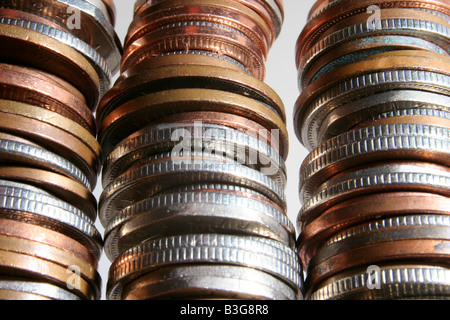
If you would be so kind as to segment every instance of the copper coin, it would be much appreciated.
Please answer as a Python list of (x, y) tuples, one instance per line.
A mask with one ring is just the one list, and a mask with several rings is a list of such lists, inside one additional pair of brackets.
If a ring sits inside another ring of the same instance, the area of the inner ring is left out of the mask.
[[(133, 75), (117, 83), (103, 98), (97, 110), (97, 119), (98, 123), (103, 122), (104, 118), (115, 109), (134, 98), (143, 95), (169, 89), (202, 88), (214, 89), (231, 92), (249, 97), (262, 102), (279, 115), (280, 118), (285, 122), (286, 116), (283, 101), (275, 91), (265, 83), (249, 75), (239, 71), (227, 69), (225, 73), (223, 68), (215, 66), (209, 65), (162, 66)], [(188, 60), (191, 58), (183, 57)], [(163, 60), (169, 57), (164, 57)]]
[(12, 65), (0, 64), (0, 84), (2, 84), (2, 91), (0, 97), (2, 99), (12, 100), (37, 106), (59, 114), (68, 118), (76, 122), (87, 130), (94, 136), (96, 133), (96, 125), (94, 117), (91, 111), (86, 104), (71, 92), (60, 86), (42, 72), (36, 72), (36, 70)]
[(65, 158), (79, 168), (88, 178), (92, 188), (94, 189), (97, 181), (97, 176), (99, 165), (99, 158), (85, 145), (81, 141), (65, 131), (61, 129), (44, 122), (26, 117), (9, 113), (2, 113), (0, 119), (0, 129), (4, 132), (11, 133), (31, 140), (44, 148), (57, 154), (64, 154)]
[[(230, 3), (229, 1), (223, 1), (222, 3), (212, 2), (215, 5), (226, 6), (233, 9), (237, 7), (239, 11), (246, 13), (250, 11), (248, 9), (254, 12), (258, 15), (264, 20), (266, 29), (270, 30), (270, 35), (268, 38), (269, 47), (272, 45), (280, 30), (279, 31), (280, 25), (275, 26), (275, 22), (274, 19), (276, 19), (271, 12), (269, 12), (263, 1), (255, 0), (239, 0), (234, 3)], [(154, 6), (164, 6), (164, 1), (154, 0), (149, 1), (138, 1), (135, 6), (135, 17), (145, 16), (147, 11)], [(182, 5), (186, 5), (192, 3), (196, 5), (201, 4), (209, 4), (210, 1), (200, 0), (196, 0), (195, 2), (177, 1), (172, 0), (170, 3), (171, 6)]]
[(68, 133), (71, 134), (79, 140), (90, 149), (92, 153), (96, 155), (96, 157), (100, 157), (101, 153), (100, 147), (94, 135), (74, 121), (55, 112), (31, 105), (18, 102), (10, 101), (0, 100), (0, 112), (22, 116), (47, 123), (64, 130)]
[(13, 300), (17, 301), (24, 300), (30, 300), (37, 301), (41, 300), (44, 301), (48, 300), (52, 300), (51, 298), (45, 297), (37, 294), (22, 292), (12, 290), (4, 289), (0, 289), (0, 299), (3, 300)]
[(72, 286), (69, 291), (74, 293), (81, 298), (86, 300), (99, 299), (100, 297), (90, 285), (87, 281), (71, 272), (67, 272), (68, 269), (49, 261), (25, 254), (11, 252), (0, 250), (0, 267), (5, 275), (20, 276), (26, 276), (41, 280), (45, 279), (45, 280), (62, 287), (68, 289), (67, 284), (70, 284), (73, 280), (75, 275), (77, 284), (76, 286)]
[(265, 79), (265, 58), (261, 52), (251, 40), (235, 32), (213, 25), (204, 25), (200, 24), (189, 25), (189, 24), (156, 30), (140, 38), (125, 48), (121, 68), (122, 72), (143, 60), (166, 53), (176, 51), (181, 51), (200, 50), (228, 56), (244, 65), (249, 72), (255, 77), (260, 80)]
[(99, 140), (103, 150), (103, 154), (108, 154), (117, 143), (137, 130), (141, 129), (149, 123), (169, 114), (197, 111), (213, 111), (226, 112), (248, 117), (264, 126), (267, 130), (279, 133), (280, 141), (288, 141), (288, 134), (285, 125), (278, 115), (271, 110), (265, 105), (253, 99), (236, 94), (223, 91), (203, 89), (176, 89), (178, 90), (163, 91), (140, 97), (130, 101), (121, 106), (108, 115), (101, 124), (99, 130)]
[(41, 147), (40, 145), (35, 143), (32, 141), (16, 135), (3, 132), (0, 132), (0, 139), (12, 141), (29, 145), (35, 147)]
[[(17, 210), (4, 208), (0, 208), (1, 219), (25, 222), (30, 225), (30, 228), (41, 227), (45, 229), (49, 229), (69, 237), (80, 244), (80, 245), (85, 247), (90, 254), (91, 258), (98, 262), (101, 255), (103, 243), (100, 233), (92, 227), (92, 222), (90, 222), (90, 231), (83, 230), (79, 229), (87, 226), (87, 220), (82, 221), (80, 217), (67, 211), (65, 219), (70, 217), (67, 214), (73, 215), (70, 218), (75, 222), (71, 225), (66, 221), (61, 221), (56, 218), (58, 217), (50, 217), (33, 212), (28, 212), (35, 210), (33, 208), (24, 210)], [(20, 198), (14, 199), (10, 197), (8, 201), (14, 200), (16, 204), (21, 200)], [(76, 223), (80, 225), (76, 226), (74, 224)]]
[(333, 234), (350, 227), (363, 222), (372, 220), (378, 217), (389, 217), (414, 213), (417, 214), (438, 214), (449, 215), (448, 207), (450, 204), (450, 199), (446, 196), (431, 193), (411, 192), (384, 192), (362, 196), (352, 199), (347, 200), (332, 207), (310, 222), (304, 225), (298, 226), (301, 230), (297, 243), (298, 252), (304, 267), (308, 265), (309, 261), (323, 242)]
[(35, 224), (31, 224), (23, 221), (0, 218), (0, 234), (7, 236), (16, 237), (27, 239), (50, 246), (55, 247), (68, 253), (69, 253), (91, 265), (95, 269), (97, 269), (99, 257), (94, 256), (93, 252), (79, 242), (70, 237), (60, 232), (55, 231), (49, 228)]
[(100, 158), (101, 154), (100, 146), (94, 136), (85, 129), (70, 119), (48, 110), (44, 110), (39, 107), (34, 106), (18, 102), (2, 100), (0, 100), (0, 112), (3, 114), (9, 114), (30, 119), (51, 125), (56, 128), (63, 130), (72, 136), (89, 149), (91, 154), (93, 154), (96, 158)]
[(88, 105), (92, 110), (98, 102), (99, 96), (99, 78), (93, 66), (87, 61), (85, 57), (74, 49), (60, 42), (49, 37), (34, 31), (11, 25), (0, 25), (0, 39), (3, 45), (11, 49), (1, 51), (0, 56), (2, 61), (32, 66), (54, 74), (71, 83), (81, 91), (85, 97)]
[(359, 248), (337, 255), (326, 260), (313, 268), (309, 270), (306, 282), (308, 287), (340, 272), (363, 265), (376, 265), (374, 264), (390, 261), (400, 261), (421, 262), (425, 260), (435, 264), (442, 264), (448, 261), (450, 252), (450, 241), (444, 240), (402, 240), (389, 243), (379, 243)]
[(114, 27), (115, 25), (115, 24), (117, 13), (116, 7), (114, 1), (115, 0), (101, 0), (105, 5), (106, 6), (109, 13), (109, 15), (111, 19), (111, 23)]
[(71, 253), (65, 252), (55, 247), (32, 241), (27, 239), (0, 235), (0, 250), (28, 255), (51, 262), (66, 268), (69, 269), (76, 266), (80, 276), (84, 278), (90, 285), (95, 292), (96, 290), (96, 296), (100, 296), (101, 280), (100, 276), (95, 268), (91, 265), (76, 257)]
[(118, 85), (122, 81), (126, 79), (137, 75), (148, 70), (171, 66), (183, 66), (187, 65), (213, 67), (220, 67), (224, 69), (231, 69), (235, 71), (242, 72), (244, 69), (234, 61), (230, 59), (223, 59), (223, 56), (215, 55), (197, 51), (182, 51), (166, 55), (161, 55), (141, 62), (123, 72), (116, 81), (115, 85)]
[(165, 1), (157, 5), (148, 8), (142, 15), (136, 16), (130, 26), (125, 43), (125, 48), (139, 38), (157, 28), (179, 22), (198, 21), (220, 24), (227, 28), (232, 28), (244, 34), (254, 42), (258, 44), (265, 57), (267, 57), (269, 31), (266, 27), (264, 20), (253, 11), (243, 5), (229, 1), (185, 1), (181, 4), (178, 0), (173, 1)]

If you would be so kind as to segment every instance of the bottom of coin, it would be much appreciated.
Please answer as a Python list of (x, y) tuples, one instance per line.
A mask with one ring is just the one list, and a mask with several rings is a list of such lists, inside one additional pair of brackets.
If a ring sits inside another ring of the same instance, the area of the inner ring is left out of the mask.
[(123, 300), (173, 299), (187, 299), (191, 300), (202, 299), (224, 299), (267, 300), (297, 300), (296, 292), (285, 283), (267, 273), (255, 269), (235, 266), (222, 266), (202, 265), (200, 266), (181, 266), (164, 268), (147, 274), (135, 280), (124, 288), (122, 296)]
[(366, 269), (361, 268), (352, 270), (335, 276), (323, 282), (308, 293), (307, 299), (314, 300), (383, 300), (390, 299), (394, 300), (401, 299), (450, 299), (450, 269), (438, 266), (405, 264), (401, 265), (370, 266)]

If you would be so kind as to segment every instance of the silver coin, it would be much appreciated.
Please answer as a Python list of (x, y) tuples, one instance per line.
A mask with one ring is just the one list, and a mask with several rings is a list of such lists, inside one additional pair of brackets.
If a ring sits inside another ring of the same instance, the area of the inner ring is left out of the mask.
[(88, 219), (93, 223), (95, 222), (83, 212), (79, 209), (64, 201), (60, 199), (49, 194), (41, 193), (41, 191), (35, 191), (27, 187), (22, 188), (14, 186), (9, 186), (5, 183), (4, 185), (0, 185), (0, 195), (7, 197), (21, 198), (46, 204), (56, 207), (71, 213), (77, 216), (84, 217)]
[(376, 115), (372, 118), (375, 120), (385, 119), (388, 118), (406, 116), (418, 116), (437, 117), (446, 119), (450, 121), (450, 108), (443, 108), (442, 109), (437, 106), (434, 105), (430, 106), (425, 106), (425, 107), (394, 110)]
[(81, 300), (78, 296), (60, 287), (53, 285), (49, 283), (39, 282), (35, 282), (28, 280), (12, 279), (2, 278), (0, 281), (0, 290), (8, 290), (26, 293), (32, 294), (55, 300), (66, 300), (70, 301), (75, 300)]
[[(388, 231), (391, 229), (405, 227), (421, 227), (434, 226), (446, 228), (450, 227), (450, 216), (438, 215), (417, 215), (413, 214), (406, 216), (398, 216), (379, 219), (359, 225), (355, 226), (333, 235), (333, 236), (325, 241), (320, 247), (323, 248), (333, 245), (351, 238), (360, 236), (362, 234), (379, 231)], [(420, 234), (420, 230), (417, 229), (418, 234), (414, 235), (417, 238)], [(430, 235), (428, 236), (432, 237), (436, 236), (436, 240), (438, 238), (436, 234)]]
[[(80, 0), (60, 0), (54, 1), (42, 0), (38, 5), (27, 0), (19, 0), (15, 1), (3, 1), (0, 5), (1, 7), (15, 9), (33, 13), (50, 19), (56, 21), (62, 25), (67, 27), (74, 36), (80, 39), (96, 50), (104, 59), (112, 73), (115, 74), (119, 69), (122, 49), (120, 40), (115, 32), (113, 27), (102, 12), (94, 5), (86, 1)], [(76, 21), (78, 17), (80, 21)], [(70, 25), (71, 21), (74, 25)]]
[(105, 228), (111, 218), (115, 216), (121, 209), (133, 203), (153, 196), (167, 189), (172, 188), (176, 185), (205, 183), (206, 182), (229, 183), (253, 189), (261, 193), (273, 201), (284, 210), (286, 207), (285, 196), (284, 192), (276, 182), (258, 171), (236, 163), (227, 163), (220, 160), (204, 159), (198, 158), (197, 162), (188, 160), (180, 162), (169, 160), (147, 164), (143, 164), (138, 167), (129, 169), (106, 187), (101, 194), (99, 201), (99, 218)]
[(198, 233), (238, 234), (264, 237), (279, 241), (293, 248), (295, 241), (295, 228), (285, 214), (269, 204), (254, 199), (227, 193), (221, 193), (219, 189), (213, 192), (188, 192), (173, 194), (165, 194), (131, 205), (123, 210), (113, 218), (105, 229), (105, 242), (104, 249), (107, 256), (112, 262), (121, 253), (148, 239), (165, 236)]
[(448, 196), (450, 189), (450, 172), (443, 166), (431, 166), (409, 163), (405, 163), (399, 162), (382, 164), (362, 169), (352, 171), (338, 176), (327, 181), (320, 186), (312, 197), (303, 205), (298, 216), (298, 227), (301, 228), (303, 222), (310, 221), (316, 217), (319, 213), (324, 211), (331, 206), (350, 197), (358, 195), (366, 194), (375, 190), (381, 190), (385, 192), (396, 189), (407, 190), (420, 190), (431, 191)]
[[(450, 112), (450, 97), (446, 95), (430, 92), (418, 90), (396, 90), (376, 93), (367, 97), (362, 97), (354, 101), (341, 105), (330, 112), (324, 117), (319, 126), (317, 134), (317, 142), (321, 143), (333, 137), (346, 132), (357, 126), (369, 121), (374, 120), (385, 114), (393, 113), (401, 115), (401, 110), (409, 109), (420, 110), (433, 110), (446, 112)], [(445, 114), (436, 112), (435, 116), (444, 116)]]
[(407, 157), (411, 159), (436, 162), (445, 165), (450, 165), (446, 160), (450, 160), (450, 130), (442, 127), (414, 124), (390, 124), (374, 126), (353, 130), (335, 137), (323, 143), (308, 155), (303, 162), (300, 171), (300, 198), (303, 203), (307, 202), (317, 187), (335, 174), (355, 166), (365, 164), (369, 156), (372, 162), (377, 159), (381, 161), (398, 160), (401, 153), (403, 158)]
[[(380, 269), (371, 275), (365, 270), (354, 270), (337, 275), (332, 278), (325, 281), (309, 292), (307, 298), (311, 300), (362, 299), (368, 300), (405, 299), (449, 299), (450, 295), (450, 269), (442, 267), (429, 265), (405, 265), (380, 266)], [(375, 289), (375, 285), (379, 285), (379, 289)]]
[(6, 162), (11, 160), (18, 164), (22, 158), (27, 159), (31, 159), (36, 166), (42, 166), (43, 168), (52, 170), (70, 177), (84, 185), (89, 191), (92, 191), (91, 184), (84, 173), (72, 163), (64, 158), (54, 153), (39, 147), (5, 139), (0, 139), (0, 151), (1, 157), (0, 162)]
[(93, 255), (99, 258), (102, 248), (102, 239), (100, 234), (91, 220), (82, 213), (77, 214), (46, 203), (12, 196), (0, 195), (0, 216), (12, 219), (25, 219), (28, 215), (40, 217), (40, 225), (46, 225), (53, 229), (60, 228), (62, 232), (68, 236), (78, 240), (81, 243), (86, 246), (92, 251)]
[[(450, 235), (449, 231), (450, 225), (450, 221), (448, 216), (418, 216), (414, 215), (409, 217), (400, 217), (396, 218), (380, 219), (339, 232), (323, 243), (317, 250), (309, 262), (307, 267), (312, 269), (329, 259), (339, 254), (352, 251), (352, 250), (371, 246), (379, 243), (388, 242), (393, 244), (397, 241), (405, 241), (409, 240), (413, 241), (424, 240), (437, 240), (450, 241)], [(439, 256), (445, 259), (444, 254), (440, 251)]]
[(274, 179), (284, 189), (286, 182), (286, 164), (280, 155), (273, 147), (261, 140), (246, 133), (225, 126), (205, 124), (183, 124), (163, 124), (145, 128), (135, 133), (119, 144), (108, 154), (104, 163), (102, 174), (102, 182), (104, 186), (112, 182), (117, 176), (139, 159), (145, 158), (152, 154), (172, 150), (204, 150), (203, 152), (212, 154), (223, 155), (240, 163), (260, 171)]
[(102, 0), (85, 0), (89, 3), (90, 3), (99, 9), (111, 24), (114, 28), (115, 24), (115, 16), (111, 14), (111, 13), (107, 8), (105, 4)]
[(107, 296), (111, 299), (116, 299), (122, 296), (123, 286), (139, 276), (158, 268), (182, 264), (192, 264), (196, 265), (205, 263), (217, 265), (233, 265), (250, 267), (267, 272), (287, 282), (295, 290), (301, 293), (302, 281), (301, 268), (296, 254), (293, 250), (279, 242), (263, 238), (210, 234), (200, 234), (196, 235), (187, 235), (170, 237), (146, 242), (127, 251), (117, 258), (110, 269), (110, 276), (107, 286)]
[[(301, 62), (299, 68), (299, 85), (300, 91), (308, 85), (305, 81), (304, 76), (312, 65), (324, 54), (332, 50), (337, 46), (355, 39), (371, 37), (374, 34), (381, 34), (385, 36), (396, 34), (396, 36), (404, 34), (409, 36), (403, 39), (397, 38), (405, 43), (411, 43), (414, 37), (421, 38), (435, 44), (446, 51), (440, 52), (446, 55), (450, 54), (450, 48), (449, 44), (450, 34), (450, 28), (447, 26), (422, 20), (405, 18), (403, 19), (383, 19), (379, 20), (376, 28), (371, 27), (368, 23), (364, 23), (351, 26), (342, 29), (331, 34), (317, 42), (307, 53), (305, 57)], [(413, 34), (413, 38), (409, 37)]]
[(295, 118), (298, 138), (307, 149), (311, 152), (319, 143), (317, 137), (317, 133), (324, 118), (331, 112), (338, 107), (369, 93), (373, 93), (397, 89), (413, 89), (419, 87), (424, 91), (428, 91), (450, 95), (450, 76), (432, 72), (420, 70), (391, 70), (359, 75), (333, 85), (324, 91), (310, 97), (307, 105), (303, 105), (296, 113)]

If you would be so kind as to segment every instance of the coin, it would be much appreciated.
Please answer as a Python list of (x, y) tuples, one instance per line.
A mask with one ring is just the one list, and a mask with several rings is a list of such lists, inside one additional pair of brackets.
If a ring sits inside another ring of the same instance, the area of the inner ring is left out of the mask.
[[(114, 110), (129, 101), (140, 96), (170, 89), (181, 89), (196, 88), (213, 89), (247, 96), (264, 103), (275, 112), (285, 121), (285, 114), (284, 105), (281, 99), (275, 91), (266, 84), (251, 76), (241, 72), (233, 70), (225, 70), (220, 67), (208, 65), (208, 66), (189, 65), (183, 66), (167, 66), (155, 68), (132, 76), (122, 81), (112, 88), (103, 98), (98, 108), (97, 122), (102, 123), (107, 116)], [(185, 55), (183, 59), (194, 58), (199, 58), (191, 55)], [(167, 60), (169, 57), (157, 58)], [(169, 88), (167, 83), (171, 83)]]
[(412, 192), (396, 192), (378, 193), (362, 196), (347, 200), (327, 210), (314, 220), (306, 224), (300, 225), (301, 231), (297, 243), (298, 253), (305, 268), (317, 249), (324, 241), (335, 233), (348, 227), (350, 227), (362, 222), (369, 221), (381, 216), (388, 217), (413, 213), (422, 214), (426, 214), (430, 213), (444, 215), (449, 213), (445, 208), (448, 204), (449, 199), (445, 196), (430, 193)]
[[(72, 34), (97, 50), (100, 55), (106, 60), (112, 73), (116, 73), (118, 70), (122, 48), (120, 40), (115, 32), (113, 27), (101, 10), (90, 2), (77, 0), (63, 0), (53, 1), (45, 0), (36, 5), (27, 1), (8, 1), (2, 2), (2, 7), (37, 13), (38, 15), (43, 16), (50, 20), (57, 21), (60, 25), (64, 27)], [(71, 21), (70, 17), (74, 14), (74, 10), (77, 10), (83, 23), (83, 28), (78, 28), (75, 21)], [(75, 24), (73, 27), (71, 23)]]
[(43, 170), (23, 167), (3, 166), (0, 169), (0, 178), (6, 180), (11, 180), (33, 185), (48, 191), (56, 196), (78, 208), (94, 221), (97, 214), (97, 203), (95, 198), (91, 192), (80, 183), (70, 178), (68, 178), (62, 175)]
[(36, 282), (24, 278), (10, 277), (12, 278), (2, 277), (0, 280), (0, 294), (2, 299), (13, 300), (62, 300), (66, 301), (75, 300), (80, 300), (79, 297), (64, 289), (48, 283)]
[(226, 112), (243, 116), (249, 116), (264, 127), (267, 131), (278, 133), (281, 141), (288, 141), (288, 135), (286, 126), (278, 115), (265, 105), (253, 99), (236, 94), (218, 90), (200, 89), (174, 89), (176, 90), (163, 91), (142, 96), (130, 101), (113, 111), (101, 124), (99, 128), (99, 140), (103, 150), (103, 154), (107, 154), (114, 148), (116, 144), (134, 132), (143, 128), (146, 124), (154, 121), (168, 114), (202, 111), (215, 111)]
[[(424, 265), (408, 263), (409, 264), (389, 264), (380, 266), (380, 271), (376, 271), (376, 273), (371, 280), (366, 270), (360, 268), (339, 274), (322, 283), (309, 293), (311, 300), (351, 299), (362, 300), (411, 299), (431, 300), (442, 299), (448, 299), (449, 291), (448, 283), (449, 269), (436, 265)], [(371, 281), (376, 280), (379, 286), (379, 290), (371, 290), (373, 284)]]
[[(16, 275), (31, 276), (40, 279), (45, 279), (59, 286), (67, 288), (67, 284), (71, 282), (72, 272), (67, 272), (67, 269), (55, 263), (25, 254), (0, 250), (0, 264), (6, 275)], [(95, 289), (91, 287), (87, 281), (80, 277), (76, 279), (78, 285), (73, 287), (71, 291), (82, 299), (90, 300), (100, 298), (95, 292)]]
[(199, 123), (195, 124), (162, 124), (140, 130), (122, 141), (108, 156), (104, 162), (102, 174), (104, 186), (110, 182), (139, 159), (147, 158), (153, 154), (168, 152), (178, 145), (183, 146), (183, 150), (204, 150), (208, 153), (224, 155), (238, 162), (263, 172), (278, 182), (284, 188), (286, 181), (286, 171), (284, 162), (279, 155), (269, 144), (246, 133), (234, 130), (228, 127)]
[(269, 274), (253, 268), (234, 266), (218, 266), (206, 265), (192, 266), (184, 265), (186, 266), (167, 267), (160, 269), (143, 276), (127, 285), (123, 289), (122, 300), (169, 299), (231, 299), (246, 300), (250, 299), (263, 300), (297, 300), (297, 294), (284, 282)]
[[(301, 198), (305, 203), (320, 184), (346, 169), (367, 163), (393, 160), (420, 159), (449, 166), (447, 153), (450, 143), (447, 126), (422, 125), (400, 120), (401, 123), (366, 127), (350, 131), (325, 142), (307, 156), (302, 165), (300, 176), (300, 190)], [(430, 121), (426, 121), (420, 117), (423, 123), (433, 123)]]
[[(107, 285), (107, 295), (112, 299), (121, 299), (123, 287), (139, 276), (161, 267), (183, 264), (190, 264), (194, 265), (208, 263), (223, 265), (245, 265), (268, 273), (286, 282), (291, 288), (299, 293), (300, 286), (299, 271), (296, 256), (286, 247), (280, 243), (275, 241), (253, 237), (228, 236), (209, 234), (201, 234), (197, 235), (189, 235), (165, 238), (159, 240), (147, 242), (124, 253), (130, 259), (116, 259), (111, 268), (109, 281)], [(180, 256), (174, 253), (181, 249), (185, 250), (187, 255)], [(161, 255), (159, 262), (154, 260), (155, 253)], [(208, 246), (209, 250), (197, 250), (204, 246)], [(134, 265), (134, 260), (142, 262)], [(235, 255), (238, 251), (240, 254)]]
[(268, 201), (256, 196), (252, 198), (241, 192), (236, 191), (232, 192), (219, 189), (173, 193), (166, 193), (137, 203), (123, 209), (108, 225), (105, 232), (105, 251), (112, 262), (121, 253), (135, 246), (156, 234), (160, 236), (179, 234), (200, 233), (204, 231), (219, 233), (236, 233), (269, 238), (282, 242), (289, 246), (293, 244), (294, 229), (284, 212), (275, 208)]
[(76, 180), (84, 185), (88, 190), (92, 191), (92, 189), (89, 181), (83, 172), (70, 162), (56, 154), (48, 151), (38, 146), (35, 146), (26, 142), (23, 143), (15, 137), (5, 137), (9, 140), (1, 138), (0, 139), (0, 150), (1, 158), (0, 162), (3, 164), (18, 164), (47, 170), (67, 176)]
[(23, 221), (1, 218), (0, 231), (2, 235), (22, 238), (31, 240), (55, 247), (71, 254), (79, 259), (81, 259), (90, 264), (93, 268), (97, 269), (99, 256), (94, 257), (91, 251), (85, 246), (84, 246), (79, 242), (67, 236), (62, 233), (43, 226), (35, 225)]
[(158, 27), (167, 26), (178, 22), (197, 21), (208, 22), (223, 25), (223, 28), (232, 28), (250, 38), (253, 43), (257, 44), (265, 57), (267, 57), (270, 36), (270, 32), (265, 21), (257, 14), (245, 6), (235, 2), (227, 1), (200, 1), (195, 1), (184, 2), (174, 1), (165, 1), (147, 8), (146, 10), (140, 12), (131, 23), (125, 43), (126, 48), (134, 41)]
[(448, 196), (447, 189), (448, 184), (447, 177), (449, 171), (448, 167), (425, 162), (411, 162), (405, 161), (389, 162), (387, 161), (380, 164), (368, 165), (364, 168), (356, 168), (344, 171), (323, 183), (315, 192), (313, 196), (305, 203), (299, 214), (298, 221), (309, 221), (330, 205), (338, 203), (342, 199), (347, 199), (358, 195), (376, 192), (385, 192), (397, 190), (407, 191), (409, 190), (422, 191), (426, 191)]
[(120, 209), (134, 201), (138, 201), (149, 197), (176, 185), (181, 185), (189, 183), (202, 183), (206, 182), (229, 183), (251, 188), (268, 197), (283, 209), (285, 208), (285, 197), (283, 189), (274, 181), (263, 174), (255, 170), (237, 163), (226, 163), (218, 159), (203, 159), (199, 157), (189, 159), (190, 161), (177, 163), (177, 160), (165, 159), (158, 161), (149, 162), (133, 167), (126, 171), (104, 189), (99, 200), (99, 216), (103, 225), (106, 226), (108, 222)]
[[(137, 0), (134, 15), (126, 36), (120, 75), (111, 90), (104, 95), (97, 109), (98, 139), (102, 149), (102, 181), (104, 188), (99, 200), (99, 218), (105, 229), (105, 252), (112, 262), (107, 285), (107, 299), (223, 298), (300, 299), (303, 279), (293, 247), (295, 230), (286, 215), (286, 170), (285, 163), (288, 153), (288, 135), (284, 105), (281, 98), (263, 81), (268, 53), (280, 31), (285, 16), (282, 1), (178, 0)], [(184, 239), (200, 248), (185, 248), (183, 240), (180, 248), (170, 246), (158, 253), (161, 264), (147, 265), (147, 258), (153, 259), (150, 245)], [(233, 239), (238, 238), (269, 244), (267, 249), (235, 248)], [(213, 253), (193, 260), (177, 260), (179, 249), (191, 256), (198, 249)], [(247, 261), (228, 261), (221, 250), (227, 250), (240, 257), (253, 256)], [(142, 261), (141, 268), (130, 268), (121, 262), (125, 256)]]
[(74, 49), (50, 37), (35, 31), (11, 25), (4, 24), (0, 26), (0, 39), (3, 45), (13, 49), (2, 51), (0, 56), (2, 61), (33, 66), (54, 74), (71, 83), (82, 92), (86, 99), (88, 105), (92, 108), (98, 103), (99, 95), (99, 79), (95, 70), (85, 57)]
[[(306, 272), (305, 297), (311, 300), (348, 299), (447, 299), (448, 295), (445, 264), (448, 246), (448, 200), (446, 176), (449, 168), (447, 161), (449, 118), (449, 50), (448, 45), (450, 8), (445, 0), (405, 2), (385, 0), (380, 2), (337, 0), (318, 0), (310, 10), (307, 23), (297, 40), (295, 58), (298, 74), (298, 85), (301, 92), (294, 108), (294, 126), (298, 140), (311, 152), (301, 164), (299, 194), (302, 204), (297, 221), (299, 233), (296, 246), (301, 263)], [(436, 175), (427, 169), (443, 170)]]

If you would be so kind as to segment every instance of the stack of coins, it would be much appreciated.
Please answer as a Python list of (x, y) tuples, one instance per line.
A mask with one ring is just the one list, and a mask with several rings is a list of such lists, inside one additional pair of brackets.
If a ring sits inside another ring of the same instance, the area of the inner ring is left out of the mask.
[(309, 19), (298, 40), (296, 54), (301, 94), (295, 106), (294, 119), (297, 137), (310, 152), (302, 164), (300, 175), (300, 197), (303, 205), (298, 217), (299, 236), (296, 249), (306, 272), (305, 289), (307, 299), (448, 299), (450, 295), (450, 219), (449, 215), (450, 195), (450, 56), (450, 3), (442, 0), (398, 1), (361, 1), (343, 0), (329, 1), (319, 0), (309, 13)]
[(126, 36), (120, 76), (113, 87), (103, 98), (98, 108), (99, 140), (104, 155), (102, 177), (103, 191), (99, 200), (99, 218), (105, 229), (105, 252), (111, 262), (106, 299), (232, 298), (237, 299), (298, 299), (302, 282), (299, 260), (295, 252), (295, 228), (286, 216), (285, 186), (288, 145), (284, 106), (279, 96), (263, 82), (268, 51), (279, 34), (283, 20), (283, 7), (281, 1), (199, 0), (140, 0), (136, 2), (134, 18)]
[(114, 31), (115, 11), (113, 1), (46, 0), (42, 1), (0, 1), (0, 243), (0, 299), (99, 299), (101, 295), (101, 278), (97, 271), (103, 244), (102, 236), (95, 227), (97, 215), (97, 201), (93, 194), (100, 168), (101, 148), (96, 139), (97, 129), (94, 112), (102, 96), (111, 87), (112, 75), (120, 69), (121, 45)]

